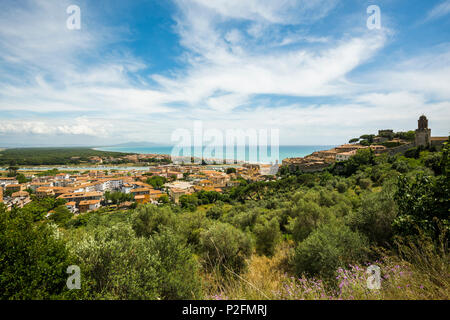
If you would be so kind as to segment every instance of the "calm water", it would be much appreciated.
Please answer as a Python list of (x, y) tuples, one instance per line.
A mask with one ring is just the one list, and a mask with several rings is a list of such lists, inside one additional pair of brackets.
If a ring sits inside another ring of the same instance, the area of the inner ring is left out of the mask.
[[(303, 157), (316, 151), (327, 150), (336, 146), (280, 146), (278, 152), (278, 157), (276, 157), (276, 152), (271, 153), (270, 147), (268, 148), (267, 155), (256, 148), (256, 154), (253, 150), (251, 157), (249, 151), (253, 149), (249, 146), (237, 148), (235, 146), (234, 157), (235, 160), (248, 161), (252, 162), (267, 163), (276, 162), (273, 160), (277, 160), (281, 163), (282, 160), (286, 158), (297, 157)], [(157, 147), (109, 147), (95, 148), (98, 150), (107, 151), (126, 152), (144, 154), (172, 154), (173, 146), (159, 146)], [(224, 158), (213, 154), (212, 152), (211, 158)], [(185, 154), (181, 151), (176, 154), (182, 156)], [(224, 150), (223, 155), (226, 155), (226, 150)], [(224, 157), (228, 159), (231, 157)], [(191, 154), (194, 154), (193, 150)]]

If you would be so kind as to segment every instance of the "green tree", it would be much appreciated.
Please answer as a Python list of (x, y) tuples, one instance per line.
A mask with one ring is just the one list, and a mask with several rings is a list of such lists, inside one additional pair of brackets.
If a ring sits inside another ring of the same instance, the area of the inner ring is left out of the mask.
[(192, 211), (195, 211), (196, 207), (199, 205), (199, 201), (197, 196), (196, 194), (192, 194), (190, 195), (184, 195), (180, 196), (179, 201), (180, 204), (182, 208), (184, 208), (188, 209)]
[(165, 229), (150, 237), (137, 237), (129, 224), (119, 223), (108, 228), (102, 227), (94, 229), (91, 234), (86, 234), (82, 240), (70, 243), (75, 254), (83, 274), (82, 288), (80, 295), (93, 299), (186, 299), (201, 298), (201, 286), (198, 271), (198, 265), (191, 252), (185, 245), (182, 239), (169, 230)]
[(268, 256), (272, 256), (275, 252), (275, 248), (281, 237), (280, 227), (277, 218), (273, 217), (269, 222), (267, 219), (264, 219), (255, 225), (253, 232), (256, 237), (256, 249), (258, 253)]
[(228, 168), (227, 167), (226, 172), (227, 174), (236, 173), (236, 168), (232, 167)]
[(67, 277), (66, 270), (69, 265), (73, 264), (68, 251), (64, 242), (56, 237), (53, 229), (46, 224), (34, 223), (34, 217), (28, 212), (15, 211), (11, 212), (6, 211), (3, 206), (0, 211), (0, 299), (59, 299), (65, 290)]
[(339, 267), (345, 267), (349, 265), (347, 264), (360, 262), (366, 258), (366, 250), (368, 243), (365, 237), (358, 233), (353, 231), (342, 223), (336, 222), (323, 225), (313, 231), (309, 237), (298, 245), (295, 251), (293, 260), (296, 273), (299, 275), (305, 274), (311, 276), (315, 276), (320, 275), (326, 278), (331, 279)]
[(149, 241), (144, 238), (136, 238), (134, 233), (130, 226), (121, 223), (108, 228), (100, 227), (93, 229), (92, 233), (85, 234), (81, 240), (71, 242), (71, 248), (75, 255), (82, 274), (82, 288), (78, 294), (90, 299), (155, 299), (160, 298), (158, 290), (162, 280), (158, 277), (157, 272), (160, 262), (158, 258), (149, 245)]
[(8, 168), (8, 177), (15, 177), (17, 174), (17, 172), (18, 170), (20, 168), (14, 165), (10, 165)]
[(206, 267), (211, 270), (216, 269), (225, 274), (229, 271), (239, 273), (246, 267), (245, 260), (251, 255), (252, 246), (250, 238), (243, 232), (228, 224), (220, 223), (216, 223), (207, 230), (201, 233), (200, 244), (203, 261)]
[(133, 199), (133, 195), (130, 193), (128, 194), (117, 191), (112, 192), (106, 191), (108, 192), (105, 192), (104, 196), (106, 203), (112, 202), (111, 203), (116, 205), (127, 201), (132, 201)]
[(26, 178), (24, 174), (18, 174), (16, 177), (17, 181), (21, 184), (23, 184), (29, 181), (30, 180)]
[(447, 231), (450, 231), (449, 211), (450, 205), (450, 179), (446, 176), (431, 177), (423, 174), (419, 174), (414, 178), (408, 178), (402, 175), (398, 179), (397, 186), (397, 190), (394, 197), (399, 209), (397, 218), (394, 221), (394, 228), (396, 232), (402, 235), (417, 235), (419, 230), (423, 231), (427, 235), (435, 239), (437, 239), (442, 230), (440, 230), (442, 224)]
[(372, 144), (374, 139), (375, 135), (371, 134), (369, 135), (368, 134), (360, 136), (360, 139), (366, 140), (369, 144)]
[(168, 195), (166, 194), (163, 195), (158, 198), (158, 203), (165, 204), (171, 203), (170, 202), (170, 200)]
[(24, 206), (20, 211), (28, 213), (32, 215), (36, 221), (43, 219), (46, 214), (50, 211), (66, 203), (65, 199), (57, 199), (50, 197), (43, 198), (39, 199), (34, 196), (32, 196), (33, 201)]
[(136, 233), (138, 237), (139, 236), (149, 237), (155, 233), (160, 232), (161, 228), (166, 227), (171, 228), (175, 228), (176, 224), (176, 217), (173, 211), (169, 207), (165, 206), (158, 206), (149, 204), (149, 205), (141, 206), (133, 212), (131, 220), (132, 225), (133, 229)]
[(164, 177), (158, 176), (153, 176), (149, 178), (147, 178), (146, 183), (152, 186), (156, 189), (160, 189), (167, 181), (168, 180)]
[(320, 207), (317, 203), (310, 201), (306, 201), (301, 199), (293, 209), (293, 213), (296, 217), (291, 223), (292, 227), (291, 227), (294, 240), (300, 242), (307, 238), (313, 230), (317, 229), (319, 225), (325, 222), (328, 216), (325, 211), (326, 209)]
[(384, 190), (381, 192), (365, 194), (362, 198), (361, 205), (359, 209), (349, 216), (350, 225), (368, 237), (370, 241), (378, 245), (385, 245), (389, 243), (393, 234), (392, 224), (397, 214), (397, 207), (393, 197), (393, 192), (389, 190)]
[(68, 222), (73, 216), (73, 213), (64, 205), (60, 205), (53, 210), (54, 212), (50, 215), (49, 219), (61, 226)]
[(185, 245), (185, 241), (179, 236), (169, 229), (166, 229), (161, 232), (151, 237), (151, 250), (158, 254), (160, 262), (157, 269), (158, 276), (161, 280), (161, 284), (158, 290), (163, 299), (197, 299), (202, 298), (201, 281), (199, 274), (199, 266), (197, 261), (192, 254), (191, 250)]

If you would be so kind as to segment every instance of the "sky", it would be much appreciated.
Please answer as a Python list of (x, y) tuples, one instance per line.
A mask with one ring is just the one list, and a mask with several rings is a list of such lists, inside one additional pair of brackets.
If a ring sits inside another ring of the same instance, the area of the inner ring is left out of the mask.
[[(411, 130), (417, 128), (417, 120), (422, 113), (428, 117), (433, 136), (448, 136), (450, 128), (450, 0), (384, 0), (372, 1), (350, 0), (135, 0), (131, 1), (107, 0), (0, 0), (0, 147), (58, 145), (109, 145), (133, 141), (145, 141), (170, 145), (172, 133), (179, 129), (193, 130), (195, 121), (202, 121), (204, 129), (254, 129), (279, 130), (280, 145), (337, 145), (366, 133), (376, 133), (378, 129)], [(66, 9), (73, 4), (80, 8), (80, 29), (67, 28), (67, 21), (74, 13)], [(380, 28), (369, 28), (373, 13), (366, 10), (374, 4), (380, 9)]]

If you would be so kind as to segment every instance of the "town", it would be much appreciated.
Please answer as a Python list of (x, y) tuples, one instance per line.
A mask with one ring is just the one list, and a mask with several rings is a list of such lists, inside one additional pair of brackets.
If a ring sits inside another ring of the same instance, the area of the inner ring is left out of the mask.
[[(237, 162), (233, 165), (203, 165), (171, 163), (169, 155), (139, 154), (125, 155), (121, 160), (136, 163), (150, 159), (164, 160), (167, 164), (159, 164), (141, 169), (123, 170), (90, 170), (85, 172), (69, 173), (51, 169), (47, 174), (34, 172), (23, 174), (20, 180), (18, 172), (14, 172), (8, 177), (0, 176), (0, 199), (10, 211), (13, 207), (22, 208), (35, 199), (50, 197), (63, 200), (68, 210), (75, 215), (97, 210), (103, 207), (113, 210), (134, 208), (138, 205), (148, 203), (157, 204), (172, 202), (179, 205), (181, 197), (203, 191), (222, 193), (228, 188), (239, 185), (241, 181), (253, 182), (275, 179), (279, 168), (279, 164), (257, 164)], [(282, 161), (282, 165), (290, 171), (315, 172), (324, 170), (335, 162), (347, 161), (360, 150), (370, 148), (376, 156), (386, 153), (393, 155), (404, 152), (414, 147), (427, 146), (439, 149), (449, 137), (432, 137), (427, 118), (422, 116), (418, 121), (418, 130), (404, 133), (396, 133), (392, 130), (379, 130), (378, 135), (364, 135), (359, 138), (350, 139), (350, 143), (338, 146), (330, 150), (318, 151), (303, 158), (287, 158)], [(94, 156), (88, 159), (92, 163), (100, 164), (113, 160), (109, 157)], [(48, 217), (54, 212), (50, 211)]]
[(376, 156), (387, 153), (391, 156), (397, 154), (402, 153), (414, 147), (431, 147), (439, 150), (449, 137), (431, 137), (431, 128), (428, 128), (428, 119), (423, 114), (418, 121), (418, 128), (414, 131), (395, 133), (392, 129), (379, 130), (377, 135), (364, 135), (359, 138), (350, 139), (349, 144), (342, 145), (329, 150), (315, 152), (308, 156), (301, 158), (292, 158), (284, 159), (282, 163), (285, 166), (291, 171), (299, 170), (303, 172), (315, 172), (324, 170), (336, 161), (346, 161), (355, 154), (359, 150), (370, 148)]
[[(0, 177), (0, 202), (4, 203), (10, 211), (12, 207), (21, 208), (31, 202), (33, 198), (40, 199), (48, 197), (66, 200), (65, 206), (72, 212), (76, 214), (96, 210), (103, 206), (113, 209), (127, 209), (137, 204), (151, 203), (156, 204), (172, 201), (178, 203), (181, 196), (201, 191), (211, 191), (222, 193), (225, 188), (231, 187), (239, 184), (239, 179), (244, 179), (248, 181), (259, 181), (264, 180), (276, 173), (277, 165), (258, 165), (244, 164), (240, 166), (219, 166), (207, 167), (199, 165), (187, 165), (168, 164), (153, 166), (146, 170), (91, 170), (81, 173), (69, 173), (53, 170), (47, 175), (33, 173), (24, 175), (27, 182), (20, 183), (16, 177)], [(112, 204), (114, 201), (107, 198), (115, 193), (127, 195), (121, 198), (130, 200)], [(141, 158), (147, 155), (135, 155)]]

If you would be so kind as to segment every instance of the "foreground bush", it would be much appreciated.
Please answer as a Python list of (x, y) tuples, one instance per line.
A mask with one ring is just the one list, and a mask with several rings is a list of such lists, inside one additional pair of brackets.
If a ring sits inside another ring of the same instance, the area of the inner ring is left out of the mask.
[(258, 223), (256, 225), (253, 232), (256, 236), (256, 250), (258, 254), (270, 256), (274, 255), (275, 248), (277, 244), (281, 237), (281, 234), (278, 220), (276, 218), (272, 218), (269, 222), (265, 219)]
[(245, 260), (250, 256), (252, 249), (251, 240), (245, 233), (228, 224), (220, 223), (216, 223), (201, 234), (200, 244), (203, 260), (206, 267), (211, 270), (217, 268), (220, 272), (225, 273), (228, 271), (239, 273), (245, 268)]
[(192, 257), (190, 250), (184, 246), (182, 241), (172, 233), (168, 231), (157, 234), (150, 238), (137, 237), (130, 226), (126, 224), (119, 224), (107, 229), (98, 229), (92, 234), (87, 235), (84, 239), (71, 246), (78, 260), (82, 275), (82, 289), (79, 295), (84, 298), (99, 299), (184, 299), (193, 298), (200, 295), (200, 284), (197, 269), (197, 263)]
[(332, 277), (336, 269), (347, 265), (356, 261), (361, 261), (366, 257), (365, 250), (367, 248), (368, 242), (365, 237), (356, 232), (354, 232), (348, 227), (339, 223), (330, 223), (321, 226), (310, 234), (311, 235), (297, 246), (293, 260), (296, 272), (299, 275), (305, 274), (308, 275), (321, 275), (327, 278)]
[(45, 224), (33, 222), (34, 217), (31, 213), (23, 212), (9, 212), (3, 209), (0, 202), (0, 299), (46, 299), (57, 298), (65, 291), (67, 278), (66, 269), (71, 263), (65, 243), (56, 237), (55, 230)]

